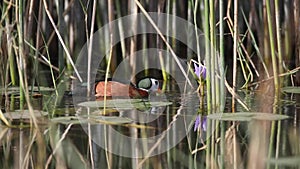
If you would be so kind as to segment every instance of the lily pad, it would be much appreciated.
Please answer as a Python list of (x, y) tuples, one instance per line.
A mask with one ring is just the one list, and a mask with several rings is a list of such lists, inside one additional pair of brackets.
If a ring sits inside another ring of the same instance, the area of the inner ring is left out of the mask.
[(51, 119), (51, 121), (55, 123), (68, 124), (77, 124), (86, 123), (89, 121), (87, 120), (82, 120), (75, 116), (65, 116), (61, 117), (56, 117)]
[(80, 103), (77, 105), (81, 106), (93, 108), (103, 108), (105, 104), (106, 108), (128, 109), (134, 109), (132, 108), (139, 109), (154, 107), (158, 107), (167, 106), (172, 104), (172, 102), (154, 102), (144, 101), (140, 99), (115, 99), (113, 100), (106, 100), (106, 102), (102, 101), (89, 101)]
[(300, 87), (290, 86), (282, 88), (283, 91), (287, 93), (289, 93), (300, 94)]
[[(47, 87), (41, 86), (37, 87), (39, 86), (32, 86), (34, 87), (28, 86), (28, 90), (30, 91), (37, 92), (39, 91), (46, 92), (54, 91), (54, 88)], [(2, 88), (0, 90), (1, 92), (5, 91), (10, 92), (18, 92), (20, 91), (20, 87), (18, 86), (12, 86), (14, 87)]]
[(268, 162), (268, 163), (276, 165), (285, 166), (292, 166), (296, 167), (297, 165), (299, 168), (300, 164), (300, 156), (293, 156), (289, 157), (283, 157), (275, 159), (276, 158), (272, 158), (266, 161)]
[(129, 118), (114, 116), (97, 116), (94, 115), (90, 116), (79, 117), (75, 116), (70, 116), (58, 117), (51, 119), (52, 122), (64, 124), (81, 124), (85, 123), (96, 124), (102, 123), (103, 124), (125, 124), (130, 123), (134, 120), (129, 119)]
[[(34, 86), (33, 88), (30, 86), (28, 86), (28, 89), (30, 93), (28, 94), (33, 94), (33, 96), (37, 96), (41, 93), (46, 92), (50, 92), (54, 91), (54, 88), (39, 86), (41, 87)], [(16, 86), (12, 86), (14, 87), (2, 88), (0, 88), (0, 92), (3, 93), (5, 93), (9, 95), (19, 95), (20, 93), (20, 87)]]
[(206, 117), (213, 120), (230, 121), (243, 121), (260, 120), (267, 120), (272, 121), (277, 120), (281, 120), (289, 118), (289, 116), (277, 114), (268, 113), (256, 112), (238, 112), (234, 113), (218, 113), (210, 114)]
[(122, 124), (131, 123), (134, 121), (130, 119), (125, 117), (113, 116), (97, 116), (99, 117), (95, 117), (91, 120), (106, 124)]
[(30, 85), (28, 88), (30, 92), (31, 90), (37, 92), (50, 92), (55, 90), (55, 89), (50, 87), (40, 86), (39, 87), (35, 86), (32, 88), (31, 87)]
[(115, 99), (113, 100), (106, 100), (106, 102), (102, 101), (88, 101), (77, 104), (80, 106), (94, 108), (104, 107), (104, 105), (108, 108), (122, 107), (123, 108), (132, 108), (132, 104), (138, 103), (143, 101), (139, 99)]
[[(16, 110), (18, 111), (4, 113), (4, 115), (6, 118), (15, 120), (22, 119), (29, 119), (31, 118), (31, 114), (30, 114), (29, 110)], [(33, 112), (34, 116), (38, 118), (40, 117), (47, 116), (48, 114), (48, 112), (41, 111), (35, 110)]]
[(257, 115), (253, 116), (253, 119), (260, 120), (267, 120), (271, 121), (282, 120), (290, 118), (289, 116), (285, 115), (276, 114), (268, 113), (258, 113)]

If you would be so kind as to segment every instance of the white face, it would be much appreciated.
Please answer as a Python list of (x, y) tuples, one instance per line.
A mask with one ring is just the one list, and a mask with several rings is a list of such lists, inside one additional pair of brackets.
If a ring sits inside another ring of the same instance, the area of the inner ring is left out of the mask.
[(155, 79), (151, 78), (150, 78), (152, 86), (151, 84), (151, 87), (147, 90), (152, 91), (157, 91), (159, 88), (159, 81)]

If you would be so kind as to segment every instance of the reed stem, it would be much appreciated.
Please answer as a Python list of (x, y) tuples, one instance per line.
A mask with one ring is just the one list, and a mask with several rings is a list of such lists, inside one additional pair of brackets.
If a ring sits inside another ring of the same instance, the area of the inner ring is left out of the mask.
[[(212, 85), (211, 78), (212, 80), (211, 74), (212, 70), (211, 65), (210, 47), (210, 41), (209, 36), (210, 38), (209, 27), (209, 6), (208, 1), (204, 1), (204, 27), (205, 47), (205, 60), (207, 72), (206, 77), (206, 85), (207, 91), (206, 95), (207, 105), (207, 114), (211, 114), (212, 112), (212, 102), (211, 83)], [(206, 169), (210, 169), (211, 167), (211, 145), (210, 147), (211, 141), (210, 135), (211, 133), (211, 121), (209, 118), (207, 121), (207, 132), (209, 136), (207, 137), (206, 144), (208, 145), (206, 149)]]
[(224, 53), (224, 25), (223, 16), (224, 18), (223, 10), (224, 12), (223, 6), (224, 4), (223, 0), (220, 0), (219, 3), (219, 16), (220, 20), (219, 31), (220, 35), (219, 42), (219, 56), (220, 54), (219, 60), (219, 64), (220, 82), (220, 112), (223, 112), (225, 108), (225, 101), (226, 97), (225, 92), (226, 92), (225, 89), (225, 68), (224, 64), (225, 66), (224, 60), (225, 62)]
[(282, 43), (281, 36), (280, 19), (279, 2), (278, 0), (275, 0), (275, 15), (276, 23), (275, 21), (276, 25), (276, 32), (278, 53), (279, 67), (279, 74), (283, 73), (283, 62), (282, 49), (281, 45)]
[(273, 72), (274, 80), (275, 92), (278, 92), (279, 88), (278, 73), (277, 66), (277, 62), (275, 52), (275, 44), (273, 32), (273, 28), (271, 14), (270, 4), (270, 0), (267, 0), (266, 2), (267, 18), (268, 26), (270, 45), (271, 54), (272, 62)]
[[(93, 36), (95, 24), (95, 20), (96, 10), (97, 1), (94, 1), (93, 3), (92, 18), (91, 23), (92, 21), (91, 26), (90, 35), (88, 45), (88, 56), (87, 79), (87, 97), (90, 97), (91, 91), (91, 66), (92, 58), (93, 42)], [(109, 68), (109, 65), (108, 66)]]
[(23, 45), (24, 40), (23, 36), (24, 32), (23, 11), (23, 0), (18, 0), (17, 6), (18, 8), (17, 12), (18, 16), (17, 20), (18, 22), (17, 26), (18, 34), (18, 54), (17, 56), (19, 61), (18, 65), (19, 64), (19, 79), (20, 91), (19, 89), (20, 95), (20, 109), (24, 109), (23, 108), (25, 102), (25, 98), (24, 91), (23, 92), (24, 87), (22, 81), (25, 70), (25, 65), (24, 60), (25, 62), (24, 55), (24, 50)]
[[(238, 0), (234, 0), (234, 15), (233, 34), (233, 81), (232, 85), (233, 92), (236, 92), (236, 85), (237, 67), (237, 61), (238, 49), (237, 51), (238, 45)], [(232, 95), (232, 112), (235, 112), (235, 97), (236, 96)]]

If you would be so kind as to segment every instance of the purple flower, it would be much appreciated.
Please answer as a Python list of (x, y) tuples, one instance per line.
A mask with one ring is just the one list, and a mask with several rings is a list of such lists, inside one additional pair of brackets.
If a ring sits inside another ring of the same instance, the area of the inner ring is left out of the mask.
[(207, 118), (205, 115), (202, 120), (202, 126), (201, 126), (203, 130), (203, 131), (207, 131)]
[(195, 73), (199, 78), (203, 77), (201, 78), (206, 79), (206, 68), (203, 64), (202, 66), (200, 63), (198, 67), (196, 63), (194, 63)]
[(194, 132), (196, 132), (201, 122), (201, 115), (198, 115), (196, 118), (194, 128)]
[(204, 116), (201, 121), (201, 115), (198, 115), (196, 118), (194, 128), (194, 132), (196, 132), (199, 126), (200, 127), (201, 125), (201, 129), (204, 131), (208, 130), (207, 129), (207, 117)]

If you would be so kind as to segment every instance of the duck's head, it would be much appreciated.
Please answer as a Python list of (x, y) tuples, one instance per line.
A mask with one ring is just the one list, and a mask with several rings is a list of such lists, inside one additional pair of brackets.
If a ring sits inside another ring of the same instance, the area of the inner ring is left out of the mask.
[(155, 92), (159, 90), (159, 81), (157, 79), (151, 78), (145, 78), (141, 80), (137, 83), (137, 88), (148, 91), (149, 92)]

